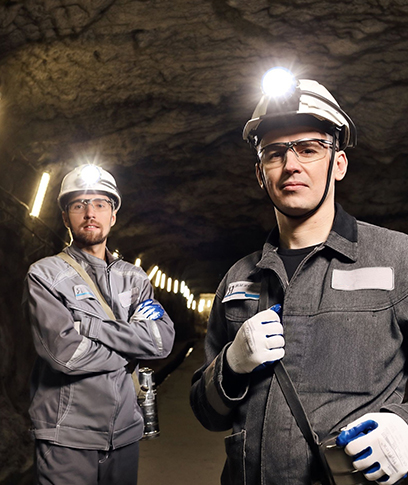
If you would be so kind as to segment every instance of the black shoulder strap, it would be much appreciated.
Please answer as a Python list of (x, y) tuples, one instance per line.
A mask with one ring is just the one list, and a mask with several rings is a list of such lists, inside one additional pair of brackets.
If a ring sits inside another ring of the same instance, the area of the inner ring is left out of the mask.
[[(291, 410), (296, 422), (308, 444), (313, 454), (320, 464), (322, 459), (320, 454), (319, 447), (320, 443), (317, 434), (315, 433), (307, 416), (298, 394), (290, 377), (282, 361), (280, 360), (274, 364), (274, 372), (278, 383), (284, 395), (286, 401)], [(268, 276), (264, 270), (261, 284), (261, 288), (259, 304), (259, 312), (270, 307), (269, 302), (269, 291)]]

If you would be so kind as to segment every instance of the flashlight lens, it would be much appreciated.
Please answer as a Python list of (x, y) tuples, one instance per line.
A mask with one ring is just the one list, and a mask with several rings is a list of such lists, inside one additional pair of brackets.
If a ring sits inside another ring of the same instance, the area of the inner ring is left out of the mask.
[(82, 180), (83, 183), (88, 186), (92, 186), (93, 185), (99, 181), (101, 177), (101, 175), (100, 171), (98, 167), (93, 165), (87, 165), (81, 170), (81, 174), (80, 176)]
[(267, 95), (275, 98), (280, 97), (290, 96), (294, 92), (296, 85), (296, 80), (293, 74), (288, 70), (281, 67), (271, 69), (264, 74), (262, 81), (262, 88), (263, 92)]

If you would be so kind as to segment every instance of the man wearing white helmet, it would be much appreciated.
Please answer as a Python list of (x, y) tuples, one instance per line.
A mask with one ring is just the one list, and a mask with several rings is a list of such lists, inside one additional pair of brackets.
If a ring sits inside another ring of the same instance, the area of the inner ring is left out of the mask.
[(161, 305), (155, 300), (149, 279), (142, 269), (120, 259), (115, 259), (106, 247), (107, 238), (121, 204), (121, 198), (114, 179), (105, 169), (92, 165), (77, 167), (63, 179), (58, 199), (64, 223), (72, 236), (72, 244), (58, 255), (45, 258), (30, 266), (26, 279), (23, 305), (31, 325), (34, 343), (38, 356), (32, 375), (30, 416), (33, 424), (32, 431), (35, 439), (36, 483), (60, 485), (89, 485), (103, 484), (137, 485), (138, 443), (143, 435), (144, 424), (141, 410), (138, 404), (132, 373), (139, 359), (153, 359), (164, 358), (170, 353), (174, 338), (173, 324)]
[(205, 365), (194, 374), (190, 402), (198, 419), (209, 430), (233, 430), (226, 440), (227, 461), (220, 482), (225, 485), (349, 485), (375, 482), (393, 485), (408, 475), (408, 404), (403, 403), (407, 379), (408, 265), (406, 235), (357, 221), (335, 203), (335, 182), (344, 179), (348, 163), (344, 150), (356, 144), (356, 130), (352, 121), (326, 89), (314, 80), (295, 80), (287, 70), (270, 71), (263, 81), (284, 81), (285, 89), (275, 83), (271, 92), (265, 92), (252, 117), (245, 126), (243, 136), (253, 147), (257, 154), (256, 173), (260, 187), (265, 190), (274, 207), (277, 225), (268, 238), (263, 249), (240, 260), (231, 268), (219, 286), (208, 324)]

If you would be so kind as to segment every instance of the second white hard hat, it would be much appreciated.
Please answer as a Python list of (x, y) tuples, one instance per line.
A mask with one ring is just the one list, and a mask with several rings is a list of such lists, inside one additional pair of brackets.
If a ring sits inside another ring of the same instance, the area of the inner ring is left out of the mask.
[(65, 207), (68, 196), (76, 192), (105, 193), (114, 200), (115, 204), (114, 210), (118, 210), (121, 205), (121, 197), (114, 178), (111, 174), (102, 168), (91, 164), (84, 165), (81, 165), (70, 172), (63, 178), (59, 194), (57, 199), (61, 210), (65, 210)]

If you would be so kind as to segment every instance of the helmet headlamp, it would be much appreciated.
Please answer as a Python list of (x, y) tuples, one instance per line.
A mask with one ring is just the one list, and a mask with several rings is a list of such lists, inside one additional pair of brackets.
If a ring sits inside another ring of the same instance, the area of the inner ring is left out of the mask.
[(286, 99), (290, 97), (295, 91), (297, 82), (295, 76), (287, 69), (280, 67), (269, 69), (265, 74), (262, 79), (262, 90), (264, 94), (272, 98), (277, 99)]
[(119, 210), (121, 203), (121, 197), (116, 184), (114, 177), (108, 172), (101, 167), (94, 165), (88, 164), (77, 167), (66, 175), (62, 181), (58, 200), (61, 210), (65, 210), (65, 205), (70, 196), (76, 193), (91, 193), (89, 194), (102, 193), (108, 195), (114, 202), (114, 210)]
[(325, 131), (330, 126), (328, 133), (332, 135), (333, 131), (338, 134), (340, 150), (355, 146), (357, 142), (356, 128), (352, 120), (340, 107), (335, 99), (325, 87), (314, 80), (298, 79), (287, 69), (283, 67), (275, 67), (266, 72), (262, 80), (262, 87), (263, 95), (255, 109), (250, 120), (246, 124), (243, 131), (243, 138), (254, 146), (258, 145), (262, 137), (271, 127), (275, 128), (289, 124), (304, 123), (305, 115), (319, 122), (323, 123), (322, 127)]
[(76, 181), (78, 187), (83, 188), (88, 188), (93, 186), (98, 183), (101, 179), (101, 175), (102, 175), (100, 170), (97, 166), (88, 164), (84, 166), (78, 174), (78, 177)]

